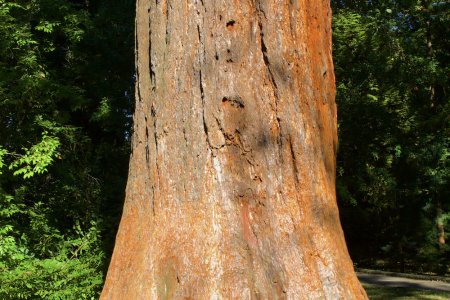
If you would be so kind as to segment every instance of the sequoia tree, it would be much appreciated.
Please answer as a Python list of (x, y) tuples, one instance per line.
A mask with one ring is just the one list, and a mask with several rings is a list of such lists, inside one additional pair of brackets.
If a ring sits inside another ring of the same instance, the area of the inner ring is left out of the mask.
[(136, 22), (136, 99), (131, 158), (124, 210), (111, 263), (101, 299), (170, 299), (174, 298), (207, 299), (233, 298), (292, 299), (359, 299), (367, 297), (355, 275), (341, 228), (335, 194), (335, 160), (337, 145), (337, 132), (334, 77), (331, 52), (331, 13), (328, 0), (254, 0), (226, 1), (222, 0), (160, 1), (138, 0)]

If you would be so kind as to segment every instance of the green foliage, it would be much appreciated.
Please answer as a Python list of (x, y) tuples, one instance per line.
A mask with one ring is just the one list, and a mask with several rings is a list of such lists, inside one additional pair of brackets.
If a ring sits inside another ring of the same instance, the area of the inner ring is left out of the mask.
[(334, 54), (337, 83), (337, 101), (339, 109), (339, 141), (337, 193), (341, 206), (342, 219), (351, 252), (359, 264), (372, 264), (378, 259), (389, 262), (390, 267), (420, 271), (447, 272), (450, 250), (448, 245), (439, 245), (437, 224), (443, 224), (446, 232), (450, 231), (449, 222), (445, 221), (450, 211), (449, 195), (450, 163), (448, 152), (450, 144), (449, 58), (449, 44), (450, 4), (440, 1), (332, 1), (334, 12)]
[(103, 275), (111, 249), (122, 204), (129, 152), (130, 102), (132, 98), (134, 1), (114, 0), (73, 1), (67, 0), (0, 0), (0, 278), (0, 299), (96, 299), (101, 288)]
[(42, 141), (37, 144), (32, 146), (30, 149), (24, 148), (25, 154), (21, 155), (14, 161), (10, 164), (9, 169), (16, 169), (12, 175), (23, 175), (24, 179), (30, 178), (36, 174), (42, 174), (47, 171), (47, 167), (52, 163), (54, 158), (59, 156), (60, 154), (57, 150), (60, 145), (60, 140), (56, 137), (48, 136), (47, 132), (42, 133)]
[[(72, 236), (65, 236), (56, 228), (51, 226), (48, 222), (49, 209), (42, 203), (37, 203), (30, 209), (23, 203), (17, 203), (12, 196), (3, 196), (1, 200), (0, 219), (1, 223), (0, 230), (0, 283), (0, 298), (8, 299), (96, 299), (96, 292), (102, 283), (102, 275), (99, 271), (104, 259), (98, 238), (100, 234), (96, 224), (92, 223), (90, 228), (85, 232), (78, 226), (74, 227)], [(21, 228), (26, 221), (31, 229), (26, 232)]]
[(4, 158), (8, 153), (6, 149), (3, 149), (0, 145), (0, 176), (2, 173), (2, 169), (5, 165)]

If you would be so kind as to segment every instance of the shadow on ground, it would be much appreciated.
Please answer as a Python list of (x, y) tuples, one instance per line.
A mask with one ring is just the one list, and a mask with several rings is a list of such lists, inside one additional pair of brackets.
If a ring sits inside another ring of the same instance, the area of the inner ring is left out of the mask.
[(415, 299), (434, 300), (439, 300), (450, 299), (450, 292), (439, 291), (429, 290), (423, 290), (410, 288), (400, 287), (393, 287), (376, 285), (368, 284), (363, 284), (366, 290), (368, 295), (371, 300), (379, 300), (383, 299), (396, 300), (411, 300)]

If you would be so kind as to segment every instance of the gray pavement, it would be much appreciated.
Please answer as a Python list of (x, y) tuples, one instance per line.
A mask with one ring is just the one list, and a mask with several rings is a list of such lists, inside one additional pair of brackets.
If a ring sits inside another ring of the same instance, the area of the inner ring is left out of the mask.
[(360, 281), (363, 283), (378, 285), (393, 287), (399, 287), (419, 289), (423, 289), (439, 291), (445, 291), (450, 292), (450, 283), (439, 281), (434, 281), (413, 279), (383, 275), (373, 274), (359, 273), (358, 271), (357, 275)]

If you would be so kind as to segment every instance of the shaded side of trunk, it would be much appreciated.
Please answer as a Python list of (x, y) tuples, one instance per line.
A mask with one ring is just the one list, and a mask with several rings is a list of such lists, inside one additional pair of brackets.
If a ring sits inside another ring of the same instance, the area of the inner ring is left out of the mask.
[(331, 54), (331, 14), (328, 1), (275, 1), (210, 1), (138, 0), (136, 32), (137, 75), (135, 123), (126, 201), (114, 252), (101, 299), (164, 299), (181, 298), (204, 299), (236, 298), (289, 299), (357, 299), (367, 298), (354, 273), (340, 225), (335, 196), (335, 161), (337, 134), (334, 77)]

